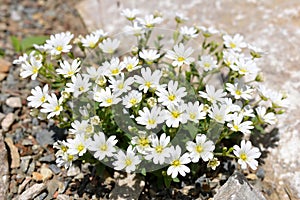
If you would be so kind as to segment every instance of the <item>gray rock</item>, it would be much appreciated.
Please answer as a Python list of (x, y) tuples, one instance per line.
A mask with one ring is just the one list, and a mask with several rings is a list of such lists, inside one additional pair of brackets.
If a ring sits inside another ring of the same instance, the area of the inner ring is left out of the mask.
[(0, 114), (0, 122), (5, 118), (5, 114), (1, 113)]
[(10, 167), (13, 168), (18, 168), (20, 165), (20, 156), (18, 150), (18, 149), (14, 144), (12, 139), (7, 137), (6, 139), (5, 137), (5, 142), (9, 148), (10, 152), (10, 156), (11, 162)]
[(42, 146), (47, 146), (49, 144), (53, 144), (54, 142), (53, 135), (56, 134), (52, 131), (49, 131), (45, 129), (41, 129), (43, 130), (37, 132), (36, 137), (37, 142)]
[(20, 168), (22, 171), (22, 172), (26, 173), (27, 170), (31, 159), (33, 157), (29, 156), (23, 156), (25, 157), (21, 157), (21, 164)]
[(33, 199), (36, 200), (42, 200), (46, 199), (47, 195), (48, 196), (47, 192), (44, 192), (42, 193)]
[(22, 105), (21, 98), (19, 97), (8, 97), (10, 98), (6, 99), (6, 103), (9, 107), (14, 108), (18, 108), (22, 107)]
[(68, 170), (67, 172), (67, 176), (76, 176), (77, 175), (81, 172), (79, 167), (77, 166), (72, 165)]
[(49, 169), (51, 169), (53, 173), (57, 175), (58, 174), (62, 171), (59, 169), (61, 168), (57, 167), (58, 166), (54, 164), (50, 164), (49, 167)]
[(13, 123), (15, 119), (14, 113), (11, 113), (7, 114), (1, 123), (2, 128), (4, 131), (8, 131), (10, 127)]
[(265, 197), (252, 186), (247, 180), (244, 175), (238, 172), (235, 172), (219, 190), (216, 195), (215, 194), (214, 200), (265, 200)]
[(54, 154), (51, 154), (44, 156), (39, 159), (40, 162), (51, 162), (55, 160), (55, 158)]
[(7, 152), (3, 138), (2, 134), (0, 134), (0, 158), (1, 162), (0, 169), (0, 178), (1, 176), (0, 183), (0, 199), (5, 199), (6, 197), (7, 191), (8, 189), (9, 171), (7, 157)]
[(117, 200), (134, 199), (138, 199), (145, 185), (144, 177), (138, 174), (127, 174), (127, 176), (125, 177), (120, 177), (122, 176), (117, 177), (116, 176), (117, 180), (115, 187), (111, 192), (109, 196), (109, 199), (115, 199), (113, 200), (119, 199)]
[(47, 184), (41, 183), (39, 184), (35, 184), (23, 192), (17, 199), (22, 200), (28, 199), (32, 199), (38, 195), (44, 190), (45, 190), (47, 186), (45, 185)]

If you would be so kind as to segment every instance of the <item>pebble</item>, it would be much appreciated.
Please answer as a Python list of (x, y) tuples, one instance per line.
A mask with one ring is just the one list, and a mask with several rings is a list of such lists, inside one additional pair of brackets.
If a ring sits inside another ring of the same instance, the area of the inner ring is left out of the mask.
[(15, 119), (15, 117), (13, 113), (8, 113), (10, 114), (7, 114), (1, 123), (2, 128), (4, 131), (8, 131), (10, 127), (13, 123)]
[(52, 171), (45, 165), (42, 165), (40, 172), (43, 177), (43, 179), (42, 177), (43, 181), (50, 179), (53, 175)]
[(3, 137), (1, 133), (0, 134), (0, 158), (1, 162), (0, 169), (0, 177), (1, 175), (0, 184), (0, 199), (5, 199), (7, 194), (8, 188), (9, 177), (10, 177), (9, 173), (9, 169), (7, 157), (7, 152), (4, 141), (3, 142)]
[(5, 114), (1, 113), (0, 114), (0, 122), (5, 118)]
[(10, 98), (6, 99), (6, 103), (9, 107), (14, 108), (18, 108), (22, 107), (22, 105), (21, 98), (19, 97), (8, 97)]
[(20, 141), (24, 139), (24, 133), (22, 129), (21, 128), (17, 128), (15, 131), (14, 136), (13, 134), (13, 139), (14, 143), (18, 143)]
[(39, 184), (37, 183), (33, 185), (22, 193), (19, 197), (19, 199), (25, 200), (26, 199), (32, 199), (38, 195), (44, 190), (46, 189), (46, 184), (42, 183)]
[(32, 140), (28, 139), (23, 139), (21, 144), (24, 146), (32, 146), (33, 144)]
[(53, 135), (56, 134), (52, 131), (49, 131), (45, 129), (41, 129), (43, 130), (37, 132), (36, 137), (37, 142), (42, 146), (47, 146), (49, 144), (53, 144), (54, 142)]
[(79, 167), (77, 166), (72, 165), (68, 170), (67, 172), (67, 176), (76, 176), (77, 175), (81, 172)]
[(55, 175), (56, 175), (60, 173), (61, 171), (62, 170), (58, 167), (56, 167), (58, 166), (54, 164), (50, 164), (49, 166), (49, 170), (50, 168)]
[(54, 154), (51, 154), (44, 156), (39, 159), (40, 162), (51, 162), (55, 160), (55, 158)]
[(21, 157), (21, 165), (20, 170), (21, 168), (22, 172), (26, 173), (27, 170), (31, 159), (33, 157), (29, 156), (23, 156), (25, 157)]
[(256, 171), (256, 176), (261, 179), (263, 180), (265, 176), (265, 172), (263, 168), (258, 168), (257, 173)]
[(8, 72), (11, 66), (11, 62), (5, 60), (0, 58), (0, 72), (6, 72), (4, 73)]
[(0, 76), (0, 82), (6, 78), (7, 76), (7, 74), (6, 73), (2, 73), (1, 71)]
[(22, 191), (23, 193), (23, 191), (27, 184), (31, 181), (31, 177), (26, 177), (24, 181), (20, 184), (18, 189), (18, 193), (19, 195)]
[(37, 172), (32, 172), (32, 179), (38, 182), (43, 181), (43, 175), (41, 173)]
[(67, 195), (63, 194), (59, 194), (56, 198), (58, 199), (56, 200), (68, 200), (71, 198)]
[(36, 164), (35, 166), (35, 162), (31, 162), (27, 171), (27, 174), (32, 174), (34, 171)]
[(46, 199), (47, 195), (48, 196), (47, 192), (44, 192), (42, 193), (35, 198), (33, 199), (36, 200), (42, 200)]
[(64, 183), (60, 182), (59, 181), (58, 193), (60, 194), (64, 193), (68, 186), (70, 181), (64, 181)]
[(18, 150), (18, 148), (13, 144), (13, 140), (10, 138), (5, 138), (5, 141), (8, 146), (10, 150), (11, 164), (11, 168), (18, 168), (20, 165), (20, 156)]
[(54, 193), (56, 192), (59, 187), (60, 183), (58, 180), (54, 179), (50, 180), (47, 184), (48, 196), (49, 198), (53, 197)]

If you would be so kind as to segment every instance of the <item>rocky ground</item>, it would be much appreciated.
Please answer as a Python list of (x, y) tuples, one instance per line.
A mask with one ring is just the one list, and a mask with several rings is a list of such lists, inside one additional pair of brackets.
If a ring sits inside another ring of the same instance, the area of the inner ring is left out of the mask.
[[(26, 0), (22, 1), (12, 0), (0, 0), (0, 54), (4, 51), (4, 56), (0, 58), (0, 120), (1, 126), (0, 133), (0, 158), (3, 162), (0, 167), (0, 199), (106, 199), (115, 199), (119, 198), (128, 199), (162, 199), (168, 198), (187, 199), (203, 198), (207, 193), (203, 192), (206, 188), (218, 190), (230, 174), (224, 174), (214, 180), (208, 180), (204, 177), (199, 177), (198, 182), (190, 185), (179, 185), (169, 190), (160, 190), (154, 187), (152, 183), (139, 176), (135, 177), (119, 173), (111, 174), (107, 173), (100, 177), (95, 175), (95, 167), (87, 164), (77, 165), (67, 170), (56, 167), (52, 145), (54, 141), (62, 136), (63, 131), (56, 128), (54, 122), (46, 123), (30, 117), (26, 103), (26, 99), (32, 87), (38, 83), (19, 80), (19, 68), (10, 63), (17, 56), (10, 41), (10, 36), (15, 36), (21, 39), (31, 35), (47, 35), (68, 30), (76, 34), (84, 34), (97, 28), (103, 28), (116, 34), (121, 30), (115, 29), (124, 21), (118, 20), (120, 11), (124, 8), (140, 8), (149, 13), (153, 10), (163, 11), (165, 17), (171, 19), (176, 11), (182, 12), (192, 19), (191, 24), (211, 25), (231, 33), (239, 32), (245, 35), (247, 41), (256, 44), (269, 52), (261, 63), (268, 84), (275, 88), (285, 89), (290, 95), (291, 107), (285, 116), (280, 119), (279, 132), (271, 132), (265, 140), (273, 142), (260, 143), (268, 152), (263, 165), (255, 174), (248, 174), (247, 179), (270, 200), (283, 199), (300, 199), (300, 164), (298, 160), (300, 149), (299, 142), (300, 118), (297, 101), (300, 97), (299, 90), (299, 66), (300, 56), (299, 52), (300, 40), (300, 5), (297, 0), (283, 0), (249, 1), (219, 0), (211, 1), (193, 0), (183, 4), (181, 0), (171, 1), (160, 1), (156, 5), (151, 1), (130, 1), (114, 0), (110, 1), (84, 0), (80, 2), (73, 0), (66, 1)], [(168, 20), (164, 26), (172, 28)], [(236, 187), (242, 192), (249, 189)], [(223, 186), (230, 186), (231, 181)], [(164, 12), (167, 10), (174, 10), (174, 12)]]

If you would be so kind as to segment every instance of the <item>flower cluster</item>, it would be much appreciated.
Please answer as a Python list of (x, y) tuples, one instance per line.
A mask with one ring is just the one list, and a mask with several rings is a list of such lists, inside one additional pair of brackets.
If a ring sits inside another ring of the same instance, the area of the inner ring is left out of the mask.
[[(28, 98), (29, 106), (33, 108), (32, 114), (42, 119), (55, 119), (60, 127), (68, 129), (67, 139), (55, 143), (58, 166), (70, 167), (76, 159), (87, 159), (91, 154), (95, 160), (103, 162), (117, 170), (123, 170), (130, 172), (149, 170), (146, 166), (159, 166), (171, 177), (184, 176), (191, 171), (190, 163), (206, 163), (208, 168), (215, 169), (220, 164), (219, 157), (236, 158), (242, 169), (249, 167), (253, 170), (257, 169), (260, 150), (244, 139), (255, 131), (259, 131), (267, 125), (274, 125), (277, 120), (276, 115), (281, 114), (287, 105), (286, 96), (282, 93), (271, 90), (262, 85), (262, 75), (256, 62), (265, 52), (246, 43), (241, 35), (237, 34), (232, 36), (216, 29), (199, 26), (190, 27), (182, 25), (188, 19), (180, 14), (176, 14), (175, 19), (177, 25), (172, 38), (167, 38), (167, 43), (163, 43), (164, 36), (158, 34), (154, 47), (150, 48), (149, 37), (155, 37), (155, 27), (163, 22), (160, 12), (139, 18), (140, 11), (125, 9), (121, 14), (132, 23), (124, 28), (126, 36), (136, 38), (138, 44), (133, 44), (130, 51), (118, 57), (122, 41), (111, 36), (102, 30), (95, 31), (85, 36), (74, 37), (70, 32), (60, 33), (51, 36), (43, 46), (34, 45), (36, 50), (19, 57), (14, 63), (21, 65), (21, 78), (37, 79), (44, 85), (35, 87)], [(240, 138), (233, 140), (232, 146), (225, 146), (224, 139)], [(188, 45), (191, 40), (202, 49), (197, 49)], [(214, 133), (211, 128), (217, 124), (220, 128)], [(171, 47), (164, 46), (171, 41), (174, 43)], [(93, 56), (93, 63), (88, 62), (91, 55)], [(83, 53), (75, 56), (79, 49)]]

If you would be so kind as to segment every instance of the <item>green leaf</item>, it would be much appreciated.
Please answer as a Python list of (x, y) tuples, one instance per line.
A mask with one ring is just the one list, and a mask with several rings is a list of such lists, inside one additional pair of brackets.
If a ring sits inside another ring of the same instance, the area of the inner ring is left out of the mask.
[(33, 37), (28, 37), (23, 39), (21, 42), (21, 48), (24, 52), (25, 51), (29, 49), (33, 46), (33, 44), (41, 45), (41, 44), (45, 43), (45, 42), (48, 38), (48, 36), (31, 36)]
[(141, 173), (143, 176), (146, 176), (146, 169), (144, 168), (142, 168)]
[(15, 36), (11, 36), (10, 39), (13, 47), (16, 52), (21, 52), (21, 43), (19, 39)]
[(169, 188), (171, 184), (173, 179), (169, 176), (164, 176), (164, 182), (166, 187)]
[(179, 178), (177, 177), (172, 179), (174, 180), (173, 181), (178, 183), (179, 182), (180, 182)]

